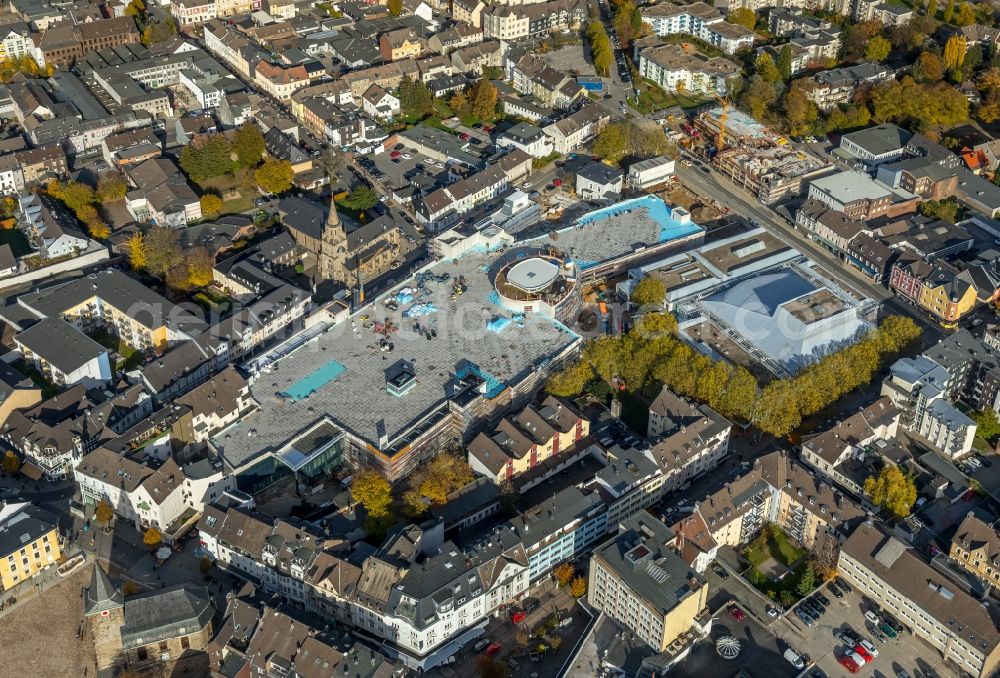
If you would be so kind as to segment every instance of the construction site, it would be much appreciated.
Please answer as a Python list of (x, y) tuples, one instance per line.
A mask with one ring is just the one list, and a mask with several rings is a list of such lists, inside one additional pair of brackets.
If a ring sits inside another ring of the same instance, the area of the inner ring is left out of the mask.
[(806, 152), (786, 145), (766, 147), (749, 147), (739, 146), (727, 148), (715, 155), (713, 163), (718, 170), (726, 175), (736, 184), (756, 197), (761, 203), (770, 205), (801, 194), (804, 183), (834, 171), (833, 166)]

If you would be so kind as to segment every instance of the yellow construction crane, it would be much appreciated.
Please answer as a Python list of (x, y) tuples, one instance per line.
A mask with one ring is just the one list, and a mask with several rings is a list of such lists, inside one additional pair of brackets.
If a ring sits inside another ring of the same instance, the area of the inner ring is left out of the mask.
[(730, 102), (724, 97), (717, 96), (715, 97), (721, 108), (721, 113), (719, 119), (719, 128), (716, 140), (716, 153), (720, 153), (723, 151), (725, 144), (725, 133), (728, 110), (730, 106)]

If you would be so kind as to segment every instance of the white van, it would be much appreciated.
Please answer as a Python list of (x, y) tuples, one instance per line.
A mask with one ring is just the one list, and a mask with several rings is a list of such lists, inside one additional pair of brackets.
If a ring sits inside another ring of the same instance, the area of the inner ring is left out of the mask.
[(787, 648), (782, 656), (797, 670), (801, 670), (805, 668), (805, 663), (802, 657), (791, 648)]

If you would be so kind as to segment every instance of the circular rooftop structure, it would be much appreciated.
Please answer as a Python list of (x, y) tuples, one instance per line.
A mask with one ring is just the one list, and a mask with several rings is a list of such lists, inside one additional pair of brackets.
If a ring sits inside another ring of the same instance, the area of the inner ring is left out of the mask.
[(729, 660), (733, 660), (740, 654), (741, 648), (741, 644), (738, 639), (730, 635), (726, 635), (719, 638), (716, 642), (716, 650), (719, 655), (725, 659)]
[(533, 257), (518, 262), (506, 271), (506, 280), (508, 284), (530, 293), (537, 292), (546, 288), (554, 282), (559, 274), (559, 266), (550, 260), (542, 257)]

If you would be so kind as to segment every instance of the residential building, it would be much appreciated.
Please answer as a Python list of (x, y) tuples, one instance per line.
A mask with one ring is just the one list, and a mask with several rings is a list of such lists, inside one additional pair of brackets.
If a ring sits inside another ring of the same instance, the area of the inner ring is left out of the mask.
[(365, 92), (362, 96), (362, 106), (365, 113), (377, 120), (384, 122), (390, 122), (400, 111), (400, 101), (398, 97), (388, 92), (377, 84), (373, 84)]
[(685, 634), (693, 631), (699, 637), (708, 632), (704, 617), (708, 596), (707, 582), (675, 553), (671, 545), (673, 534), (660, 522), (648, 514), (640, 514), (623, 521), (618, 534), (595, 548), (590, 563), (587, 599), (591, 606), (603, 612), (634, 634), (657, 653), (664, 652), (679, 639), (688, 644)]
[(872, 461), (880, 462), (884, 457), (879, 451), (889, 445), (895, 437), (900, 419), (900, 411), (887, 396), (843, 419), (823, 431), (804, 437), (800, 449), (800, 456), (803, 462), (856, 496), (862, 496), (864, 481), (870, 472), (866, 464)]
[(279, 101), (286, 101), (290, 100), (294, 92), (310, 84), (310, 76), (304, 65), (287, 66), (283, 64), (274, 64), (264, 61), (256, 63), (254, 82), (260, 86), (262, 90)]
[(891, 614), (918, 637), (940, 651), (946, 660), (973, 676), (985, 678), (994, 674), (1000, 662), (1000, 631), (990, 609), (933, 567), (914, 550), (869, 522), (857, 527), (841, 545), (837, 573), (877, 605)]
[(40, 508), (28, 503), (10, 501), (0, 504), (0, 590), (9, 590), (33, 578), (42, 571), (58, 563), (62, 557), (57, 518)]
[(408, 59), (414, 59), (419, 57), (427, 50), (427, 41), (419, 32), (412, 28), (405, 27), (381, 33), (378, 38), (379, 53), (384, 61), (389, 62)]
[(14, 343), (26, 362), (33, 364), (36, 370), (55, 385), (64, 386), (81, 383), (90, 388), (102, 386), (113, 378), (108, 350), (69, 323), (59, 318), (44, 318), (15, 336)]
[(496, 143), (498, 147), (507, 148), (516, 148), (528, 154), (533, 158), (544, 158), (553, 152), (552, 140), (546, 136), (541, 128), (527, 122), (520, 122), (499, 134)]
[(727, 483), (725, 487), (696, 504), (696, 509), (710, 530), (712, 539), (720, 545), (737, 546), (750, 542), (766, 524), (775, 524), (803, 546), (816, 550), (823, 541), (846, 531), (865, 517), (865, 511), (829, 483), (815, 476), (808, 468), (780, 450), (756, 459), (749, 470)]
[(662, 489), (664, 493), (676, 491), (697, 477), (717, 467), (728, 454), (732, 423), (705, 405), (700, 405), (681, 397), (664, 387), (650, 405), (646, 437), (652, 446), (650, 453), (660, 468), (664, 478)]
[(567, 154), (576, 150), (598, 134), (611, 117), (606, 109), (593, 103), (589, 103), (575, 112), (543, 128), (544, 133), (551, 139), (554, 150), (561, 154)]
[(576, 170), (576, 184), (575, 189), (578, 196), (587, 200), (614, 200), (620, 196), (623, 184), (623, 173), (618, 169), (610, 165), (600, 162), (591, 162)]
[(200, 200), (188, 184), (185, 176), (170, 159), (156, 157), (125, 168), (125, 175), (133, 189), (126, 194), (126, 207), (131, 215), (139, 221), (150, 221), (157, 225), (179, 228), (202, 218)]
[(607, 534), (607, 505), (597, 492), (585, 493), (572, 485), (527, 510), (510, 521), (528, 557), (529, 579), (533, 582), (549, 574), (556, 565), (574, 558)]
[(996, 586), (1000, 579), (1000, 535), (996, 532), (995, 523), (986, 522), (973, 511), (969, 511), (952, 536), (948, 553), (949, 558), (990, 586)]
[(99, 447), (84, 456), (73, 472), (84, 504), (92, 506), (103, 501), (112, 507), (119, 519), (130, 522), (140, 531), (153, 527), (160, 531), (165, 542), (172, 543), (175, 536), (191, 525), (208, 503), (221, 499), (226, 492), (236, 488), (233, 475), (225, 473), (221, 464), (198, 463), (181, 466), (171, 457), (154, 467), (105, 447)]
[(807, 95), (821, 110), (828, 111), (839, 105), (849, 103), (852, 99), (854, 92), (859, 86), (875, 84), (894, 78), (894, 70), (882, 65), (867, 63), (861, 63), (853, 66), (823, 71), (819, 72), (812, 76), (813, 87), (809, 91)]
[(501, 420), (490, 434), (480, 433), (468, 446), (468, 461), (473, 471), (499, 484), (507, 482), (556, 455), (575, 450), (581, 440), (589, 435), (589, 423), (569, 402), (549, 396), (539, 406), (529, 405), (519, 412)]
[[(17, 300), (18, 310), (36, 318), (60, 317), (71, 322), (84, 332), (102, 327), (138, 350), (166, 347), (168, 343), (182, 341), (203, 331), (205, 324), (203, 320), (176, 306), (160, 295), (119, 270), (109, 270), (19, 296)], [(13, 318), (6, 318), (20, 329), (24, 329)]]
[(305, 525), (295, 525), (231, 508), (212, 507), (207, 509), (198, 526), (206, 548), (217, 558), (220, 566), (252, 579), (269, 591), (280, 593), (293, 605), (358, 628), (392, 646), (402, 662), (418, 670), (438, 664), (479, 633), (478, 626), (492, 614), (522, 596), (528, 588), (528, 563), (524, 548), (511, 528), (502, 526), (482, 541), (473, 540), (465, 549), (443, 539), (440, 523), (428, 531), (414, 525), (393, 529), (381, 547), (353, 560), (349, 554), (324, 551), (324, 538)]
[(709, 57), (699, 52), (692, 45), (660, 44), (653, 43), (648, 39), (636, 41), (635, 46), (638, 56), (638, 69), (641, 76), (650, 80), (668, 92), (682, 91), (700, 94), (724, 96), (727, 91), (726, 80), (740, 74), (740, 69), (735, 63), (720, 57)]
[(18, 199), (20, 227), (23, 233), (29, 238), (29, 242), (33, 245), (48, 259), (57, 259), (63, 257), (70, 257), (87, 250), (91, 242), (80, 229), (76, 217), (61, 203), (47, 195), (36, 193), (30, 193)]
[(908, 259), (900, 258), (893, 263), (890, 275), (889, 286), (892, 291), (910, 300), (927, 312), (944, 327), (951, 328), (956, 327), (960, 319), (975, 308), (978, 302), (978, 294), (975, 282), (969, 270), (961, 270), (942, 259), (934, 259), (932, 263), (919, 259)]
[(725, 21), (721, 13), (713, 7), (703, 2), (696, 2), (687, 5), (657, 4), (645, 9), (642, 14), (642, 21), (649, 26), (654, 34), (661, 37), (676, 34), (689, 34), (717, 47), (730, 54), (734, 54), (739, 50), (752, 47), (755, 37), (754, 31), (742, 26)]
[(206, 441), (212, 436), (236, 422), (258, 406), (250, 394), (248, 382), (233, 367), (228, 367), (173, 401), (178, 405), (189, 408), (191, 415), (190, 429), (192, 434), (183, 438), (189, 442), (202, 443)]
[(528, 39), (541, 39), (559, 31), (579, 29), (587, 19), (586, 3), (576, 0), (549, 0), (551, 1), (517, 5), (511, 4), (499, 4), (485, 7), (480, 15), (485, 39), (493, 39), (509, 42)]

